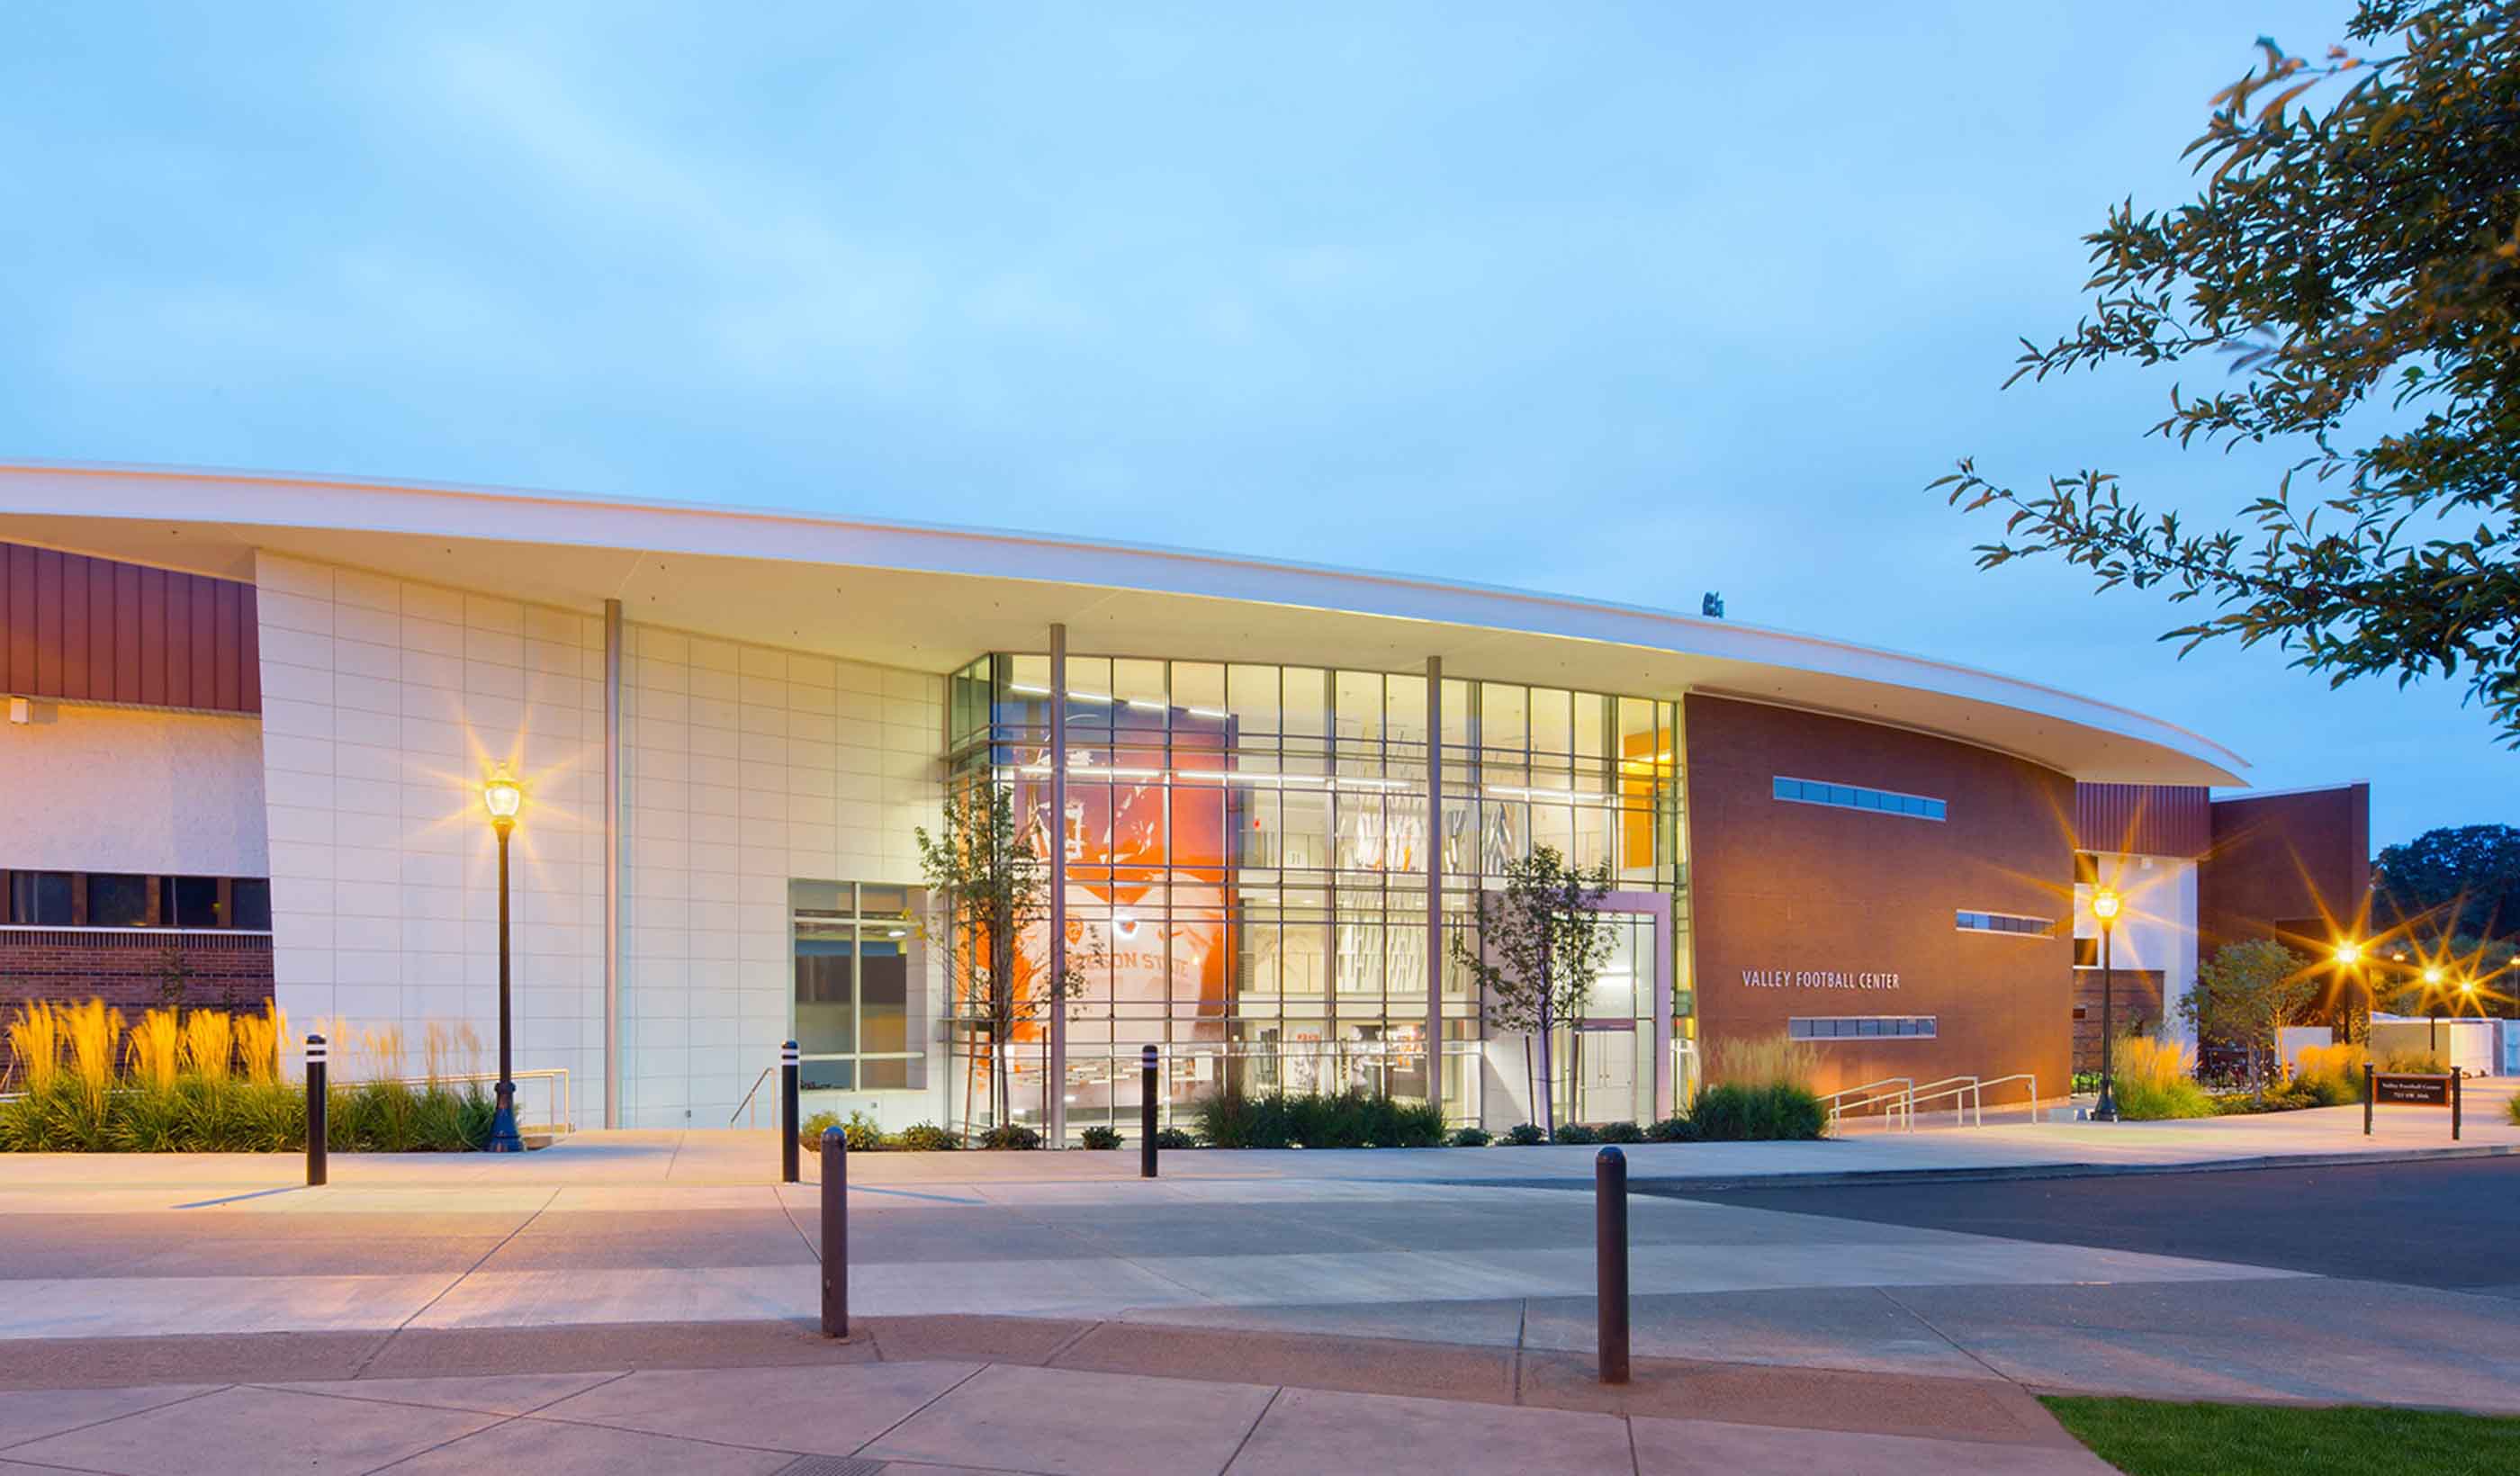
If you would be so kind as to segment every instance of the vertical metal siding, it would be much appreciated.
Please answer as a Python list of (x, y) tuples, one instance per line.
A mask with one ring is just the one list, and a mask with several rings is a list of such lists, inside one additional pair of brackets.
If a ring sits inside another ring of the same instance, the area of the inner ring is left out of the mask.
[(61, 700), (113, 702), (248, 713), (260, 712), (256, 594), (253, 585), (12, 544), (0, 544), (0, 693)]
[(2189, 858), (2202, 857), (2211, 846), (2210, 791), (2202, 786), (2115, 783), (2081, 783), (2077, 784), (2075, 829), (2078, 846), (2083, 850)]

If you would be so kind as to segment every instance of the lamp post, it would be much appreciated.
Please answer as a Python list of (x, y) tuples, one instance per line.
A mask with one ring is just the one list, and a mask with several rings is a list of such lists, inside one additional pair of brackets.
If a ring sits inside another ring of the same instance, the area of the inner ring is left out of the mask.
[(2098, 1097), (2090, 1117), (2094, 1121), (2112, 1122), (2118, 1120), (2113, 1092), (2113, 969), (2112, 947), (2113, 925), (2123, 904), (2115, 888), (2101, 886), (2092, 897), (2091, 910), (2101, 926), (2102, 995), (2100, 1082)]
[(515, 1089), (512, 1060), (511, 956), (509, 843), (521, 803), (521, 788), (502, 771), (484, 783), (483, 799), (498, 840), (498, 948), (499, 969), (498, 1051), (499, 1078), (495, 1088), (495, 1114), (486, 1149), (492, 1152), (521, 1152), (525, 1148), (518, 1134), (514, 1107)]
[(2428, 1006), (2428, 1051), (2438, 1055), (2438, 1028), (2442, 997), (2443, 970), (2437, 966), (2429, 966), (2423, 970), (2422, 976), (2426, 989), (2426, 999)]
[(2362, 947), (2358, 941), (2347, 939), (2335, 945), (2333, 956), (2340, 974), (2347, 984), (2341, 1024), (2332, 1025), (2332, 1032), (2340, 1029), (2343, 1033), (2338, 1039), (2349, 1042), (2353, 1040), (2352, 1020), (2353, 1016), (2352, 989), (2360, 987), (2357, 972), (2362, 957)]

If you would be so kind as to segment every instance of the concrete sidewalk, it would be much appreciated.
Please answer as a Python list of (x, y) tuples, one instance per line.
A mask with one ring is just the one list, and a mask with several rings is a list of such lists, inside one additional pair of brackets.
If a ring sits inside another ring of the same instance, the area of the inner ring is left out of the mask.
[[(871, 1322), (839, 1344), (788, 1327), (631, 1331), (595, 1341), (467, 1333), (398, 1341), (347, 1361), (329, 1348), (333, 1377), (303, 1378), (311, 1349), (165, 1349), (197, 1370), (189, 1383), (124, 1383), (0, 1394), (0, 1473), (60, 1469), (164, 1476), (202, 1471), (426, 1472), (531, 1468), (542, 1476), (631, 1470), (767, 1473), (1170, 1473), (1578, 1471), (1798, 1476), (1811, 1470), (2089, 1476), (2109, 1469), (2076, 1445), (2031, 1397), (2006, 1385), (1860, 1374), (1818, 1374), (1642, 1359), (1627, 1386), (1598, 1385), (1587, 1360), (1344, 1340), (1206, 1333), (1085, 1323), (935, 1319)], [(82, 1345), (66, 1345), (56, 1366), (83, 1369)]]
[[(2452, 1143), (2447, 1112), (2436, 1108), (2381, 1108), (2371, 1137), (2362, 1136), (2361, 1107), (2165, 1122), (2086, 1123), (2010, 1121), (1993, 1111), (1985, 1127), (1899, 1133), (1868, 1122), (1822, 1141), (1625, 1145), (1632, 1182), (1695, 1186), (1887, 1175), (1957, 1177), (2142, 1172), (2520, 1152), (2520, 1126), (2508, 1121), (2504, 1104), (2520, 1084), (2498, 1079), (2470, 1087), (2463, 1141)], [(464, 1188), (468, 1193), (641, 1186), (698, 1189), (777, 1183), (779, 1137), (771, 1130), (587, 1131), (526, 1155), (335, 1154), (331, 1176), (335, 1187)], [(1162, 1155), (1165, 1182), (1298, 1180), (1317, 1183), (1514, 1185), (1589, 1183), (1597, 1148), (1571, 1144), (1466, 1149), (1177, 1150)], [(288, 1154), (24, 1154), (0, 1157), (0, 1211), (165, 1207), (173, 1190), (202, 1201), (303, 1184), (299, 1159)], [(1137, 1178), (1136, 1152), (868, 1153), (851, 1156), (852, 1187), (986, 1191), (989, 1186), (1110, 1182)], [(805, 1178), (819, 1177), (813, 1154), (807, 1153)]]

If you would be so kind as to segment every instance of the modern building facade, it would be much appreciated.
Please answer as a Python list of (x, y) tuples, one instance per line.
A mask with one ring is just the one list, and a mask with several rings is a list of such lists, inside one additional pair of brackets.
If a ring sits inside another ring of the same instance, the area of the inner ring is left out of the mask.
[(294, 1019), (406, 1033), (495, 1019), (495, 853), (478, 787), (501, 770), (526, 786), (515, 856), (518, 1063), (570, 1073), (584, 1120), (679, 1129), (736, 1122), (783, 1038), (803, 1042), (810, 1100), (902, 1125), (986, 1118), (985, 1038), (960, 995), (919, 849), (955, 785), (1004, 783), (1054, 883), (1026, 956), (1078, 977), (1076, 996), (1015, 1031), (1013, 1114), (1073, 1133), (1133, 1104), (1140, 1048), (1157, 1046), (1177, 1109), (1214, 1091), (1372, 1089), (1439, 1098), (1454, 1118), (1501, 1126), (1536, 1117), (1528, 1039), (1495, 1026), (1459, 955), (1476, 948), (1476, 899), (1536, 845), (1609, 871), (1617, 945), (1583, 1015), (1554, 1041), (1559, 1114), (1596, 1121), (1660, 1116), (1725, 1041), (1783, 1032), (1814, 1044), (1832, 1084), (2028, 1072), (2061, 1096), (2073, 1050), (2080, 895), (2103, 854), (2163, 863), (2165, 943), (2136, 950), (2168, 978), (2191, 976), (2201, 871), (2187, 835), (2096, 843), (2091, 785), (2143, 786), (2147, 816), (2240, 780), (2241, 760), (2209, 740), (2122, 707), (1944, 662), (1692, 616), (1407, 577), (1057, 538), (498, 490), (150, 469), (0, 468), (0, 780), (14, 798), (0, 819), (0, 990), (152, 1000), (178, 974), (189, 999), (270, 989)]

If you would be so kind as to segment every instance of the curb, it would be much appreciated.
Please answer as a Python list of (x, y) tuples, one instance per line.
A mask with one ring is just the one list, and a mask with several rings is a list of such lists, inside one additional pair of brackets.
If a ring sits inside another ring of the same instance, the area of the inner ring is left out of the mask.
[[(1973, 1168), (1790, 1172), (1759, 1175), (1636, 1176), (1628, 1184), (1633, 1192), (1682, 1198), (1691, 1193), (1780, 1188), (1856, 1187), (1874, 1185), (1983, 1183), (2384, 1165), (2520, 1156), (2520, 1144), (2482, 1144), (2452, 1147), (2350, 1153), (2264, 1155), (2176, 1163), (2115, 1164), (2066, 1161)], [(1562, 1179), (1508, 1181), (1433, 1181), (1457, 1185), (1592, 1191), (1590, 1182)]]

